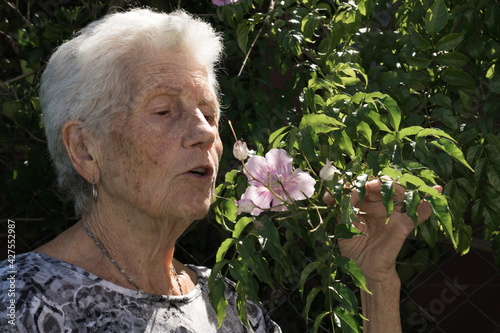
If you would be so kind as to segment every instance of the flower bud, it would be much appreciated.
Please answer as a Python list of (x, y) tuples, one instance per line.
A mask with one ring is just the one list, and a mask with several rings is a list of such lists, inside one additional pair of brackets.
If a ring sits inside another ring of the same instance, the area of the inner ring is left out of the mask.
[(246, 142), (244, 142), (240, 140), (239, 140), (237, 141), (236, 141), (233, 147), (233, 154), (235, 158), (241, 161), (243, 161), (247, 159), (248, 155), (248, 150)]
[(332, 161), (330, 161), (327, 159), (325, 166), (321, 169), (319, 175), (321, 179), (325, 181), (329, 181), (333, 179), (335, 173), (341, 174), (340, 173), (340, 172), (336, 167), (332, 165)]

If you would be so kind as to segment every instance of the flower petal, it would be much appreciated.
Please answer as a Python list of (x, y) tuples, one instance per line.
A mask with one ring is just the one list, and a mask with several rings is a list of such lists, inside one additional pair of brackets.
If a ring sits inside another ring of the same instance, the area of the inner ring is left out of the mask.
[(285, 177), (283, 185), (285, 189), (289, 195), (293, 200), (302, 200), (308, 198), (313, 195), (315, 189), (314, 187), (316, 182), (314, 178), (310, 176), (307, 172), (305, 172), (300, 169), (296, 169), (292, 174)]
[[(245, 165), (246, 169), (244, 169), (244, 173), (247, 177), (250, 185), (259, 186), (264, 186), (257, 181), (258, 180), (264, 183), (264, 184), (268, 184), (268, 174), (269, 170), (266, 159), (264, 157), (255, 155), (250, 158)], [(250, 172), (251, 176), (248, 174)], [(255, 177), (255, 179), (251, 177)]]
[(237, 209), (237, 213), (238, 215), (242, 213), (251, 213), (256, 207), (254, 203), (251, 200), (247, 199), (242, 199), (238, 201), (236, 201)]
[(258, 215), (265, 209), (269, 209), (271, 205), (271, 201), (275, 198), (273, 194), (264, 186), (256, 187), (258, 186), (249, 186), (245, 192), (242, 196), (240, 201), (248, 200), (252, 201), (254, 205), (259, 207), (254, 208), (250, 213), (253, 215)]
[(293, 159), (287, 154), (285, 150), (273, 148), (265, 155), (265, 157), (271, 175), (274, 174), (280, 174), (284, 176), (291, 174), (292, 170), (292, 163)]

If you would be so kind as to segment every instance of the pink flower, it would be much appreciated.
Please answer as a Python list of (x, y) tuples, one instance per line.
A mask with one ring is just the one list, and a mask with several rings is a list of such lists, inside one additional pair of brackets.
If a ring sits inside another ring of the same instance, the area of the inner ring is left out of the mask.
[[(265, 209), (270, 209), (273, 211), (286, 211), (287, 207), (284, 205), (283, 201), (290, 203), (296, 200), (302, 200), (310, 197), (314, 192), (314, 187), (316, 182), (308, 173), (298, 169), (292, 172), (292, 163), (293, 159), (282, 149), (272, 149), (266, 154), (265, 158), (261, 156), (254, 156), (250, 158), (246, 164), (246, 169), (244, 172), (248, 179), (250, 186), (248, 187), (238, 203), (239, 208), (239, 212), (249, 212), (253, 215), (258, 215)], [(272, 193), (268, 185), (272, 190), (279, 198)], [(251, 208), (250, 202), (256, 207)]]
[(236, 3), (240, 0), (212, 0), (212, 3), (216, 5), (217, 6), (222, 6), (228, 4)]

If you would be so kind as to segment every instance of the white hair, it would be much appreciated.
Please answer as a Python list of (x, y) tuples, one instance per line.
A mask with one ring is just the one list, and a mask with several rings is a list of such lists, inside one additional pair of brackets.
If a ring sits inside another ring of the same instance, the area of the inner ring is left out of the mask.
[(91, 185), (75, 171), (69, 158), (62, 140), (62, 126), (68, 120), (81, 121), (83, 127), (93, 135), (103, 135), (118, 113), (129, 110), (133, 97), (130, 74), (140, 56), (155, 50), (167, 50), (181, 53), (206, 67), (209, 81), (215, 93), (219, 94), (214, 67), (219, 62), (222, 52), (222, 41), (220, 35), (208, 24), (180, 10), (169, 14), (153, 12), (149, 9), (133, 9), (126, 12), (109, 14), (101, 19), (93, 22), (79, 32), (70, 40), (61, 45), (52, 56), (41, 78), (40, 97), (43, 122), (50, 154), (57, 173), (58, 185), (74, 202), (77, 215), (82, 214), (89, 205), (91, 196)]

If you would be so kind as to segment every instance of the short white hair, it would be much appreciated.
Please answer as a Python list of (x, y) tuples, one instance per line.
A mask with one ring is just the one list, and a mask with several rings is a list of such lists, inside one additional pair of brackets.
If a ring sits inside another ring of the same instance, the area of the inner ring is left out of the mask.
[(129, 111), (134, 96), (131, 85), (130, 74), (140, 56), (156, 50), (168, 50), (184, 54), (206, 68), (209, 82), (214, 91), (218, 95), (215, 67), (219, 61), (222, 53), (222, 40), (220, 34), (216, 33), (211, 25), (180, 10), (168, 14), (155, 12), (149, 9), (133, 9), (125, 12), (108, 14), (101, 19), (91, 23), (80, 31), (71, 39), (60, 46), (51, 57), (41, 77), (40, 96), (42, 115), (49, 151), (55, 168), (60, 189), (74, 201), (76, 214), (81, 215), (89, 205), (92, 191), (89, 183), (74, 170), (63, 143), (61, 131), (64, 123), (69, 120), (82, 121), (83, 127), (93, 135), (103, 135), (119, 112)]

